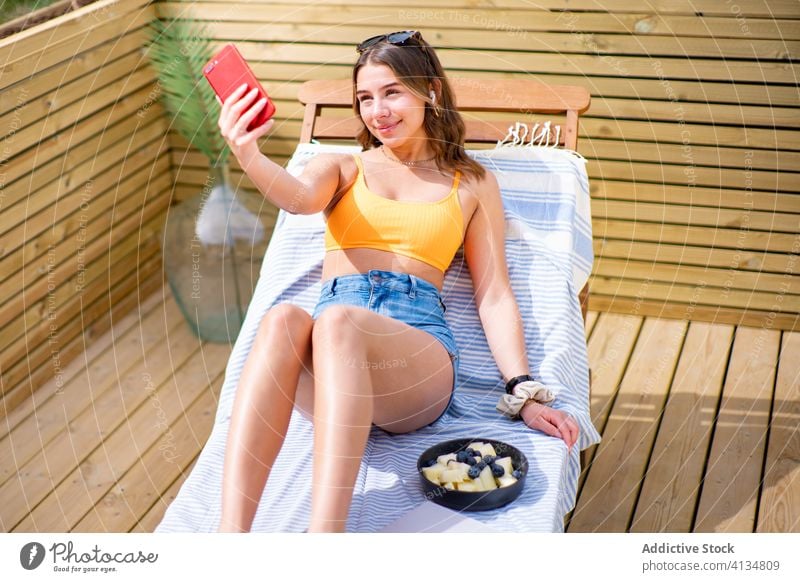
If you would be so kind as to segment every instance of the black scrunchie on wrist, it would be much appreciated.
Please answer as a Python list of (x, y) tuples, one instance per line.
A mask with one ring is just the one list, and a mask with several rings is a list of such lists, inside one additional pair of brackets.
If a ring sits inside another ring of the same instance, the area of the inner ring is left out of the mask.
[(512, 394), (512, 389), (518, 384), (525, 381), (533, 381), (535, 380), (531, 375), (522, 375), (511, 378), (505, 386), (505, 390), (506, 394)]

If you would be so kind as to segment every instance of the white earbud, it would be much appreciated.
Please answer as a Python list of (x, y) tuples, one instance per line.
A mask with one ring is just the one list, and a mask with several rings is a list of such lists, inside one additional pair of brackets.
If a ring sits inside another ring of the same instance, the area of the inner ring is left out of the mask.
[(434, 91), (430, 91), (429, 95), (432, 101), (432, 104), (435, 105), (436, 103), (436, 95)]

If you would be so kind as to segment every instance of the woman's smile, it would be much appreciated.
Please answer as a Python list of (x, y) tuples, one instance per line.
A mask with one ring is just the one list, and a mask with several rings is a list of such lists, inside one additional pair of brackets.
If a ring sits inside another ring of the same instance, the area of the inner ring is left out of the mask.
[(377, 127), (377, 130), (382, 133), (388, 133), (392, 131), (398, 126), (400, 122), (399, 121), (391, 124), (381, 125)]

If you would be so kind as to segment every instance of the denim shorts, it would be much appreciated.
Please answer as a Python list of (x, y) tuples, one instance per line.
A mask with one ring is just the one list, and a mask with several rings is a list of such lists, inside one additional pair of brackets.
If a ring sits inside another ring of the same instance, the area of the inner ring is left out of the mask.
[(392, 271), (378, 270), (370, 270), (366, 273), (344, 275), (331, 278), (323, 283), (319, 299), (312, 316), (315, 321), (328, 306), (339, 304), (358, 306), (403, 322), (413, 327), (427, 332), (441, 342), (449, 354), (453, 367), (453, 388), (445, 411), (436, 420), (440, 418), (451, 406), (458, 375), (459, 354), (453, 334), (444, 317), (446, 307), (437, 288), (431, 283), (414, 275)]

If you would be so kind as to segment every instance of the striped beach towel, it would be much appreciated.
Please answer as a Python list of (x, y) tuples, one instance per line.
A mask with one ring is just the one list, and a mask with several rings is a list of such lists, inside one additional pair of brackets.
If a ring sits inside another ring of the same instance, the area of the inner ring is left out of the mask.
[[(589, 415), (589, 374), (584, 328), (577, 295), (589, 276), (593, 260), (588, 181), (583, 158), (572, 152), (547, 148), (522, 146), (469, 152), (497, 176), (503, 196), (506, 220), (506, 249), (511, 283), (522, 314), (531, 373), (558, 394), (554, 406), (574, 415), (582, 431), (578, 445), (569, 455), (563, 441), (532, 430), (499, 414), (494, 407), (505, 386), (489, 349), (473, 300), (472, 280), (461, 248), (446, 273), (442, 294), (462, 360), (453, 405), (439, 421), (412, 433), (393, 436), (373, 426), (357, 480), (347, 526), (349, 532), (376, 532), (418, 506), (425, 499), (415, 467), (420, 452), (441, 441), (465, 437), (490, 438), (508, 442), (522, 450), (531, 464), (523, 493), (509, 506), (469, 515), (500, 531), (537, 532), (563, 531), (563, 518), (574, 506), (580, 467), (578, 451), (600, 441)], [(157, 532), (214, 532), (219, 525), (223, 461), (231, 411), (238, 379), (262, 318), (269, 308), (284, 301), (296, 304), (311, 313), (318, 299), (324, 250), (324, 223), (322, 215), (291, 215), (281, 210), (243, 326), (231, 354), (212, 433), (192, 471), (158, 527)], [(307, 528), (310, 512), (310, 469), (312, 456), (313, 425), (295, 411), (282, 451), (275, 462), (254, 521), (253, 532), (299, 532)], [(356, 153), (359, 147), (301, 144), (286, 169), (298, 176), (307, 161), (320, 152)]]

